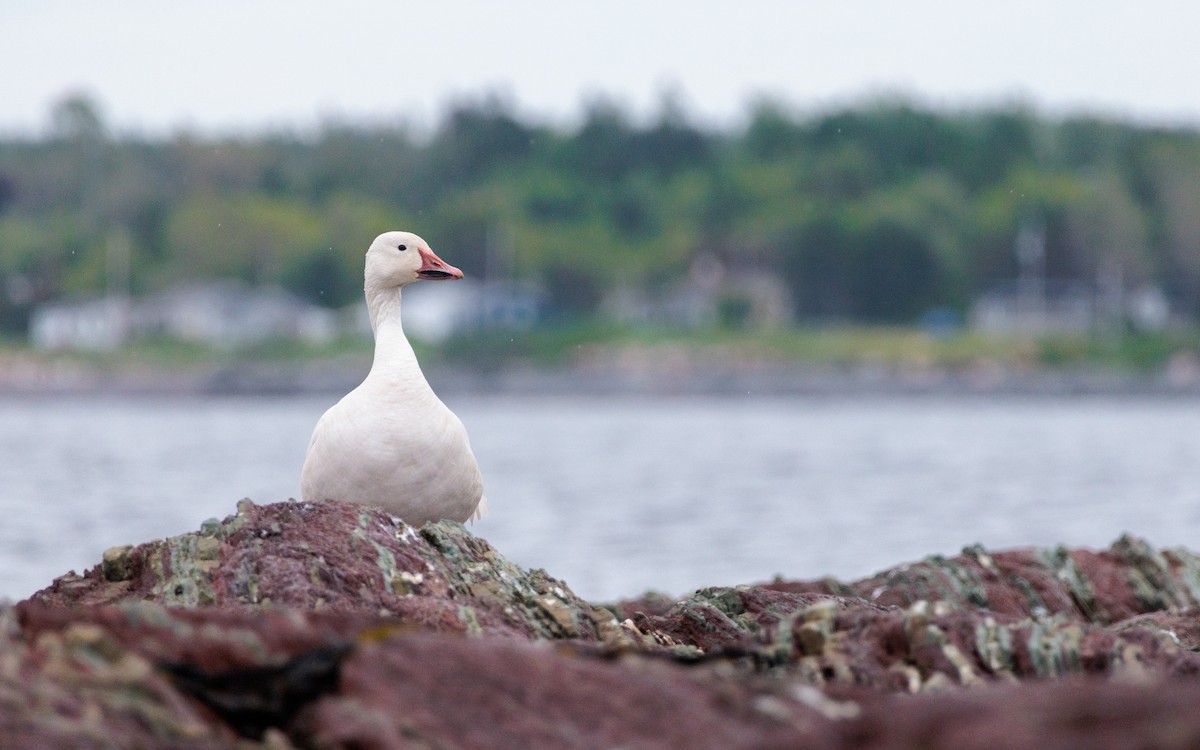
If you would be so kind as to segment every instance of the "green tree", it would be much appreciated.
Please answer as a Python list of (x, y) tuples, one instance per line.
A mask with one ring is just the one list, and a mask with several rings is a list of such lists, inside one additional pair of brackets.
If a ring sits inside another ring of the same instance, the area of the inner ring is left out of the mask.
[(468, 187), (491, 175), (499, 167), (513, 164), (531, 153), (539, 133), (518, 119), (512, 110), (512, 105), (497, 95), (490, 95), (481, 101), (460, 103), (450, 109), (430, 144), (428, 157), (430, 166), (437, 171), (439, 180), (451, 186)]
[(1184, 142), (1176, 139), (1165, 139), (1151, 148), (1148, 163), (1148, 178), (1159, 212), (1158, 216), (1160, 240), (1164, 250), (1162, 260), (1167, 286), (1193, 315), (1200, 314), (1200, 213), (1197, 209), (1197, 198), (1200, 194), (1200, 138), (1194, 137)]
[(556, 308), (584, 316), (615, 286), (665, 287), (682, 282), (694, 257), (716, 254), (732, 267), (775, 272), (791, 287), (800, 316), (905, 322), (932, 305), (966, 306), (976, 294), (1017, 274), (1013, 245), (1019, 227), (1033, 220), (1045, 227), (1047, 275), (1088, 282), (1119, 273), (1126, 283), (1161, 283), (1180, 308), (1200, 313), (1200, 224), (1194, 198), (1200, 191), (1200, 136), (1195, 129), (1152, 128), (1096, 118), (1047, 119), (1019, 106), (947, 114), (894, 98), (802, 116), (766, 99), (753, 107), (743, 131), (723, 131), (699, 126), (669, 91), (647, 124), (608, 99), (587, 102), (579, 126), (560, 129), (519, 114), (510, 101), (494, 94), (454, 103), (429, 135), (402, 121), (370, 125), (330, 121), (311, 134), (282, 131), (232, 138), (183, 133), (166, 139), (110, 134), (100, 106), (83, 94), (56, 103), (44, 138), (0, 138), (0, 244), (0, 326), (16, 327), (35, 301), (103, 292), (106, 242), (113, 232), (127, 232), (132, 244), (135, 292), (187, 279), (234, 276), (255, 282), (281, 284), (323, 304), (342, 305), (361, 294), (362, 254), (376, 233), (397, 227), (417, 231), (474, 278), (486, 273), (543, 281)]
[(262, 196), (238, 197), (203, 196), (185, 201), (170, 217), (167, 227), (168, 262), (173, 278), (184, 279), (231, 277), (258, 284), (278, 284), (283, 281), (285, 268), (311, 257), (321, 246), (321, 225), (315, 214), (301, 203)]

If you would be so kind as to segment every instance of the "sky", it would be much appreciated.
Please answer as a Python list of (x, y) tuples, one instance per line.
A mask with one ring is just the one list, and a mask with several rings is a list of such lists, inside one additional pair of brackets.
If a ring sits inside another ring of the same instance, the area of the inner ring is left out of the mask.
[(606, 96), (643, 118), (653, 117), (668, 91), (700, 122), (716, 126), (736, 126), (758, 99), (771, 98), (801, 113), (895, 95), (937, 107), (957, 109), (1020, 103), (1050, 115), (1088, 113), (1147, 123), (1200, 127), (1200, 55), (1195, 53), (1200, 4), (1186, 0), (1004, 0), (830, 0), (631, 1), (511, 0), (505, 2), (342, 0), (338, 2), (226, 0), (181, 3), (170, 0), (3, 0), (0, 17), (0, 134), (38, 134), (46, 129), (50, 107), (68, 93), (85, 92), (99, 103), (105, 120), (114, 131), (154, 135), (185, 131), (219, 134), (313, 128), (326, 121), (435, 123), (448, 102), (498, 91), (526, 115), (567, 125), (577, 120), (583, 101)]

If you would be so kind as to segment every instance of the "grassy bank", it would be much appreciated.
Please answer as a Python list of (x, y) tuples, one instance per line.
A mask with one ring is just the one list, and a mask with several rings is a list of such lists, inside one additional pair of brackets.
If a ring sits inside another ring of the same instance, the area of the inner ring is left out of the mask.
[[(483, 369), (516, 365), (551, 368), (568, 367), (581, 361), (612, 360), (624, 357), (686, 356), (699, 361), (782, 366), (916, 368), (959, 368), (986, 365), (1017, 369), (1092, 369), (1147, 373), (1159, 371), (1177, 356), (1200, 357), (1200, 333), (1193, 329), (1151, 334), (1128, 334), (1117, 337), (1066, 335), (1036, 337), (990, 336), (967, 331), (939, 337), (914, 328), (829, 326), (767, 331), (649, 329), (588, 322), (526, 331), (493, 331), (460, 335), (437, 344), (414, 341), (418, 355), (424, 363)], [(165, 339), (135, 341), (114, 351), (40, 353), (17, 341), (0, 342), (0, 362), (22, 362), (32, 366), (64, 364), (99, 370), (181, 370), (257, 362), (296, 363), (344, 358), (370, 361), (371, 341), (349, 337), (319, 345), (280, 340), (239, 348), (223, 348)]]
[(813, 327), (757, 332), (723, 330), (691, 331), (580, 325), (526, 332), (478, 334), (458, 337), (428, 352), (431, 359), (466, 365), (494, 366), (516, 361), (545, 366), (564, 366), (583, 357), (619, 356), (623, 352), (680, 352), (715, 360), (826, 367), (957, 368), (985, 363), (1020, 369), (1057, 368), (1086, 368), (1152, 372), (1164, 368), (1173, 356), (1200, 353), (1200, 334), (1195, 330), (1103, 337), (1094, 335), (998, 336), (967, 332), (938, 336), (915, 328), (843, 326)]

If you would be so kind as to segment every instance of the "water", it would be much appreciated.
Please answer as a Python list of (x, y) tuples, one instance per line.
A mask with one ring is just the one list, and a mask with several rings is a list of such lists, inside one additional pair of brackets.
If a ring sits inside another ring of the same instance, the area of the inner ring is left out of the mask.
[[(467, 425), (483, 469), (493, 515), (472, 528), (518, 564), (545, 568), (587, 598), (609, 599), (655, 589), (677, 595), (701, 586), (752, 582), (772, 578), (857, 577), (932, 553), (952, 554), (975, 541), (991, 547), (1057, 544), (1105, 546), (1125, 530), (1161, 545), (1200, 546), (1200, 401), (1115, 398), (1057, 400), (883, 397), (834, 399), (460, 398), (446, 399)], [(165, 399), (153, 398), (0, 399), (0, 595), (21, 599), (71, 568), (80, 571), (96, 563), (105, 548), (196, 530), (205, 518), (229, 515), (243, 496), (265, 504), (298, 495), (298, 475), (312, 426), (332, 398)]]

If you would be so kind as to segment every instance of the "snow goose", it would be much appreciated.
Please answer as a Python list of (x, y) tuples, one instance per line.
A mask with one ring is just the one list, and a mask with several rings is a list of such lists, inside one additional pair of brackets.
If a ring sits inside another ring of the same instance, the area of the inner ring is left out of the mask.
[(462, 522), (483, 517), (487, 511), (480, 472), (461, 420), (432, 392), (401, 326), (401, 289), (414, 281), (462, 279), (462, 271), (442, 261), (419, 236), (408, 232), (392, 231), (377, 236), (365, 255), (365, 295), (375, 342), (373, 365), (363, 382), (323, 414), (315, 427), (301, 473), (301, 497), (309, 503), (333, 499), (378, 506), (416, 527), (445, 518)]

